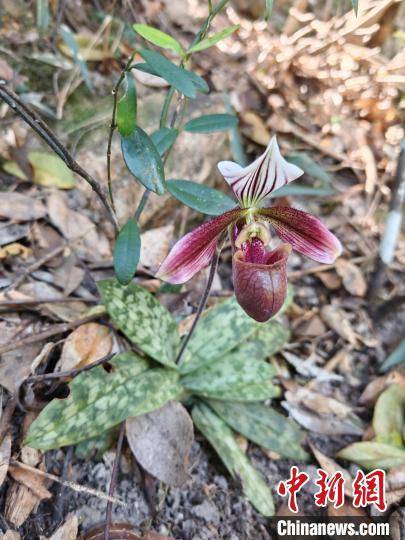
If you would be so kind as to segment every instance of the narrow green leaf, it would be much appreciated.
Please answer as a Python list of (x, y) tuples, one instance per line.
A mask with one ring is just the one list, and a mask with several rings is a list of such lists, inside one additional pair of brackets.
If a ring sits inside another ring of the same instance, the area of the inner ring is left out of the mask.
[(93, 87), (90, 77), (87, 65), (80, 51), (80, 49), (72, 32), (67, 26), (62, 24), (60, 27), (60, 32), (63, 40), (69, 48), (71, 50), (75, 64), (77, 65), (80, 71), (84, 81), (89, 90), (92, 91)]
[(337, 457), (353, 462), (368, 470), (372, 470), (377, 468), (386, 469), (403, 466), (405, 465), (405, 452), (404, 448), (398, 448), (394, 446), (377, 442), (357, 442), (346, 447), (338, 452)]
[(210, 309), (200, 320), (186, 350), (180, 371), (183, 373), (188, 373), (214, 359), (222, 356), (236, 347), (254, 333), (257, 329), (259, 324), (249, 317), (242, 309), (237, 302), (235, 298), (231, 298)]
[(102, 301), (115, 325), (126, 335), (129, 340), (135, 344), (144, 352), (158, 362), (175, 368), (174, 360), (180, 341), (175, 321), (167, 309), (157, 301), (154, 296), (141, 286), (131, 283), (127, 287), (120, 285), (115, 279), (102, 281), (98, 283)]
[(132, 217), (128, 221), (120, 231), (116, 240), (114, 251), (114, 267), (116, 276), (119, 282), (125, 285), (129, 283), (135, 274), (140, 255), (141, 241), (139, 228), (136, 222)]
[(196, 84), (197, 79), (200, 86), (207, 86), (204, 80), (196, 74), (191, 72), (176, 65), (157, 52), (143, 48), (140, 53), (149, 66), (150, 65), (156, 74), (163, 78), (171, 85), (186, 96), (191, 98), (195, 98), (197, 94), (197, 91), (201, 91), (199, 87)]
[(135, 83), (132, 74), (129, 72), (125, 72), (125, 85), (126, 87), (125, 92), (117, 104), (117, 110), (116, 121), (118, 130), (122, 136), (127, 137), (136, 129), (137, 105), (137, 97)]
[[(237, 395), (238, 390), (251, 385), (257, 385), (260, 383), (267, 383), (268, 387), (268, 393), (266, 397), (271, 397), (278, 392), (271, 383), (271, 380), (275, 374), (274, 368), (266, 362), (251, 359), (241, 355), (237, 351), (228, 354), (182, 377), (181, 382), (186, 389), (196, 394), (208, 397), (213, 397), (219, 399), (228, 399), (228, 392)], [(258, 399), (255, 395), (251, 397), (256, 401)]]
[(292, 196), (326, 196), (335, 193), (332, 187), (327, 186), (323, 187), (313, 187), (299, 182), (294, 185), (286, 185), (274, 191), (269, 198), (270, 199), (281, 197)]
[(100, 366), (79, 375), (69, 384), (70, 394), (66, 399), (55, 399), (46, 406), (30, 427), (25, 444), (44, 450), (77, 443), (98, 436), (121, 422), (130, 416), (135, 416), (155, 410), (180, 394), (182, 390), (176, 372), (162, 368), (148, 369), (148, 363), (133, 353), (125, 352), (111, 360), (114, 369), (109, 373)]
[(178, 135), (178, 130), (174, 128), (163, 127), (155, 131), (151, 136), (152, 141), (158, 151), (160, 156), (162, 156), (172, 147), (176, 140)]
[(169, 35), (162, 31), (158, 29), (145, 24), (134, 24), (133, 29), (141, 36), (148, 41), (155, 45), (165, 49), (169, 49), (177, 53), (183, 57), (185, 52), (183, 48), (179, 42), (175, 39)]
[(405, 339), (403, 339), (397, 347), (385, 360), (382, 364), (380, 368), (380, 372), (384, 372), (397, 365), (405, 364)]
[(187, 71), (189, 77), (192, 81), (194, 85), (198, 92), (204, 93), (208, 93), (209, 91), (209, 87), (206, 81), (202, 77), (195, 73), (191, 71)]
[(173, 196), (187, 206), (199, 212), (210, 215), (219, 215), (236, 207), (237, 203), (232, 199), (223, 193), (213, 188), (191, 181), (174, 179), (166, 181), (166, 188)]
[(265, 15), (265, 19), (267, 22), (270, 18), (273, 10), (273, 0), (266, 0)]
[(372, 425), (375, 433), (375, 439), (377, 442), (389, 444), (394, 446), (403, 447), (402, 435), (404, 431), (404, 422), (405, 392), (403, 387), (398, 384), (392, 384), (383, 392), (379, 396), (375, 406)]
[(213, 410), (229, 425), (235, 430), (254, 442), (285, 457), (296, 460), (306, 460), (309, 456), (302, 448), (300, 444), (304, 438), (304, 434), (295, 422), (279, 413), (270, 407), (260, 403), (236, 403), (225, 401), (213, 400), (209, 400), (208, 403)]
[(301, 168), (305, 174), (313, 179), (318, 180), (323, 184), (330, 184), (332, 181), (332, 177), (329, 172), (319, 165), (311, 156), (311, 155), (305, 152), (291, 152), (286, 157), (288, 160), (290, 162)]
[(353, 9), (357, 18), (358, 15), (358, 8), (359, 0), (351, 0)]
[(219, 131), (234, 128), (238, 124), (238, 120), (236, 116), (229, 114), (212, 114), (208, 115), (204, 115), (190, 120), (184, 126), (184, 130), (189, 132), (202, 133), (207, 133)]
[(213, 46), (222, 40), (228, 37), (234, 33), (238, 29), (240, 25), (234, 25), (229, 27), (228, 27), (219, 32), (214, 34), (211, 36), (204, 39), (198, 43), (189, 48), (187, 52), (192, 53), (204, 50)]
[(259, 473), (252, 465), (237, 443), (231, 429), (207, 406), (202, 403), (199, 403), (193, 407), (192, 414), (193, 419), (197, 427), (209, 441), (220, 457), (227, 469), (234, 478), (240, 479), (243, 491), (255, 508), (266, 517), (274, 515), (274, 504), (270, 488)]
[(37, 27), (40, 31), (44, 31), (48, 28), (51, 18), (49, 10), (49, 0), (36, 0), (36, 21)]
[(141, 128), (137, 127), (128, 137), (122, 137), (121, 143), (123, 156), (126, 164), (132, 175), (146, 188), (160, 195), (164, 193), (164, 167), (157, 149), (148, 135), (141, 129)]

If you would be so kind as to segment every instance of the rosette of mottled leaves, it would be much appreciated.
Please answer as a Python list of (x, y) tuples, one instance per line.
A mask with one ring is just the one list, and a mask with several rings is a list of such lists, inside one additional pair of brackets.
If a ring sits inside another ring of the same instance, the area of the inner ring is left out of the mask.
[(290, 333), (277, 319), (261, 325), (244, 313), (234, 298), (226, 300), (207, 310), (192, 336), (181, 363), (177, 366), (175, 359), (181, 345), (178, 326), (170, 313), (152, 294), (134, 283), (124, 287), (115, 280), (106, 280), (99, 284), (102, 300), (116, 328), (124, 334), (137, 352), (129, 351), (118, 354), (110, 361), (111, 369), (107, 370), (100, 366), (79, 375), (69, 384), (69, 397), (62, 399), (55, 399), (46, 406), (31, 426), (26, 443), (43, 451), (69, 445), (79, 445), (80, 456), (94, 448), (103, 449), (111, 442), (113, 431), (125, 419), (151, 413), (173, 400), (181, 401), (191, 407), (194, 423), (214, 447), (231, 474), (241, 480), (243, 489), (254, 506), (265, 515), (273, 515), (274, 507), (270, 488), (235, 441), (235, 434), (240, 433), (257, 444), (292, 459), (301, 460), (307, 457), (301, 446), (303, 435), (297, 425), (262, 402), (279, 396), (280, 390), (274, 380), (275, 370), (266, 359), (281, 350)]

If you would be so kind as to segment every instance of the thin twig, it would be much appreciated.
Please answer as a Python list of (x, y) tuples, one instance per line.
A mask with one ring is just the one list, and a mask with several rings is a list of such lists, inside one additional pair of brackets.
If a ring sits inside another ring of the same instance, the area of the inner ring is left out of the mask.
[(17, 277), (15, 281), (8, 286), (5, 291), (5, 294), (16, 288), (20, 286), (29, 275), (33, 272), (37, 270), (44, 264), (53, 258), (61, 253), (67, 246), (64, 242), (52, 250), (46, 253), (39, 259), (26, 268), (21, 275)]
[(102, 313), (101, 312), (97, 312), (71, 322), (58, 324), (52, 326), (48, 329), (5, 345), (0, 348), (0, 355), (13, 350), (42, 341), (56, 335), (66, 332), (86, 323), (94, 320), (100, 317)]
[(48, 145), (64, 162), (70, 170), (83, 178), (91, 187), (97, 195), (104, 206), (113, 225), (118, 231), (118, 223), (114, 212), (107, 198), (101, 185), (88, 173), (80, 166), (54, 133), (41, 118), (28, 107), (24, 103), (17, 94), (7, 87), (7, 82), (0, 78), (0, 98), (38, 134)]
[(125, 431), (125, 422), (122, 422), (120, 428), (116, 450), (116, 453), (113, 465), (110, 484), (109, 489), (109, 497), (111, 498), (107, 505), (106, 514), (106, 522), (105, 529), (104, 540), (109, 540), (110, 535), (110, 531), (112, 512), (112, 499), (114, 492), (116, 488), (119, 466), (122, 450), (123, 442)]
[(215, 275), (219, 260), (220, 254), (223, 246), (217, 248), (216, 252), (213, 257), (211, 262), (209, 274), (206, 286), (200, 301), (194, 320), (189, 332), (184, 340), (182, 344), (179, 352), (174, 363), (178, 364), (179, 363), (192, 336), (200, 318), (210, 294), (211, 289)]
[(11, 459), (10, 464), (25, 470), (63, 485), (75, 491), (97, 497), (103, 500), (110, 501), (121, 506), (126, 506), (125, 502), (117, 498), (113, 497), (93, 488), (85, 486), (66, 480), (64, 480), (57, 476), (46, 472), (13, 459)]

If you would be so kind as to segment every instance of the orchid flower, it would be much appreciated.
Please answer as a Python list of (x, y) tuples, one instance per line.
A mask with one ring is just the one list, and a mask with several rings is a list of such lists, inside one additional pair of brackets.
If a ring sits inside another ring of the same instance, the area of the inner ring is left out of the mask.
[[(232, 189), (238, 201), (239, 206), (204, 223), (180, 239), (174, 246), (160, 267), (157, 277), (174, 284), (184, 283), (200, 270), (208, 265), (214, 256), (218, 243), (227, 231), (230, 235), (233, 251), (233, 281), (237, 300), (248, 315), (260, 322), (265, 322), (277, 313), (283, 304), (287, 293), (287, 259), (292, 249), (316, 261), (327, 264), (333, 262), (342, 250), (340, 242), (317, 218), (306, 212), (289, 207), (280, 206), (262, 207), (263, 199), (277, 189), (301, 176), (303, 172), (300, 168), (282, 158), (275, 136), (270, 141), (264, 153), (248, 166), (244, 167), (228, 160), (218, 163), (219, 170)], [(271, 240), (270, 225), (283, 243), (274, 249), (268, 249)]]

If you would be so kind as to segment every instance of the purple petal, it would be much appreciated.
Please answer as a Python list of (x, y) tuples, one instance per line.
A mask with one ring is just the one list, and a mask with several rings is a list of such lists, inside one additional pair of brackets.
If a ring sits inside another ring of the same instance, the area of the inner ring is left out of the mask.
[(218, 167), (221, 173), (234, 192), (243, 207), (249, 207), (257, 205), (261, 200), (273, 191), (296, 179), (303, 174), (303, 171), (298, 167), (286, 161), (281, 155), (275, 135), (273, 136), (263, 154), (256, 159), (253, 163), (244, 168), (234, 162), (228, 161), (223, 161), (218, 163)]
[(291, 251), (291, 246), (285, 244), (268, 253), (266, 264), (253, 263), (245, 261), (245, 256), (242, 250), (235, 252), (233, 259), (233, 276), (234, 288), (237, 301), (248, 315), (259, 322), (265, 322), (275, 315), (279, 311), (283, 304), (287, 293), (287, 277), (286, 266), (288, 257)]
[(343, 250), (340, 242), (317, 218), (310, 214), (290, 207), (275, 206), (270, 208), (262, 208), (258, 210), (259, 214), (265, 216), (274, 228), (279, 237), (285, 242), (291, 244), (293, 249), (314, 260), (319, 262), (328, 264), (333, 263)]
[(243, 215), (243, 210), (238, 208), (227, 212), (204, 223), (194, 230), (184, 236), (174, 245), (169, 254), (160, 267), (156, 276), (163, 280), (175, 284), (183, 283), (187, 281), (200, 270), (209, 264), (215, 252), (218, 240), (222, 232), (226, 230), (229, 225)]

